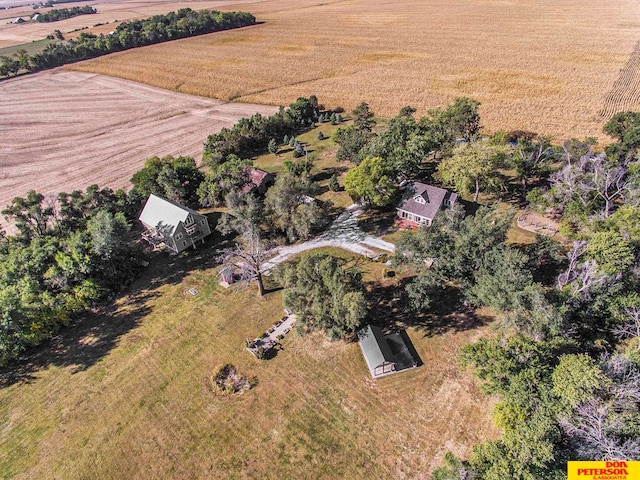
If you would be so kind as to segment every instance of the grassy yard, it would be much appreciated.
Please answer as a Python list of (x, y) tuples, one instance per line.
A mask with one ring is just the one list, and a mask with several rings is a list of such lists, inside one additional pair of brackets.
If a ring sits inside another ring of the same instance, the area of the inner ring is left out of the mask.
[[(425, 478), (448, 449), (464, 457), (474, 443), (498, 435), (490, 417), (491, 406), (469, 374), (458, 370), (455, 359), (460, 347), (488, 333), (487, 327), (465, 324), (443, 316), (436, 330), (427, 322), (415, 322), (408, 332), (424, 364), (418, 369), (374, 381), (370, 377), (357, 343), (329, 342), (319, 334), (303, 337), (290, 333), (274, 360), (258, 361), (244, 349), (243, 341), (264, 331), (282, 316), (282, 293), (276, 290), (257, 300), (254, 288), (220, 288), (212, 259), (216, 244), (177, 256), (159, 256), (115, 304), (69, 328), (21, 364), (3, 372), (0, 393), (0, 478), (227, 478), (294, 479), (303, 474), (310, 478)], [(232, 362), (242, 375), (257, 378), (257, 386), (239, 397), (214, 396), (208, 383), (217, 366)], [(332, 251), (363, 272), (369, 289), (377, 288), (392, 298), (401, 279), (382, 279), (383, 266), (340, 251)], [(381, 300), (371, 313), (380, 321), (396, 319), (393, 307)], [(196, 297), (185, 293), (190, 287), (200, 290)]]
[[(295, 137), (306, 146), (309, 157), (314, 162), (314, 167), (312, 171), (315, 180), (319, 183), (322, 193), (316, 197), (323, 201), (331, 201), (336, 207), (344, 208), (353, 203), (350, 197), (343, 189), (345, 173), (353, 165), (349, 162), (337, 162), (335, 154), (338, 147), (330, 138), (338, 128), (346, 126), (351, 122), (344, 122), (339, 125), (332, 125), (328, 122), (319, 124), (314, 128)], [(296, 162), (304, 160), (304, 157), (296, 159), (293, 155), (293, 148), (288, 146), (281, 146), (277, 154), (268, 153), (257, 157), (254, 161), (255, 167), (271, 172), (280, 173), (284, 170), (283, 161), (288, 160)], [(333, 192), (328, 188), (329, 180), (334, 173), (338, 175), (339, 182), (342, 187), (340, 191)], [(322, 140), (317, 139), (320, 131), (326, 137)]]

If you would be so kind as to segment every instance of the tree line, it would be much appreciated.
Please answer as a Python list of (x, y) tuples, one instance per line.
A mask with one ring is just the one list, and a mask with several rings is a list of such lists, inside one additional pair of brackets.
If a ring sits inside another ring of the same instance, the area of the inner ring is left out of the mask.
[(23, 71), (33, 72), (133, 48), (150, 45), (166, 41), (252, 25), (256, 22), (255, 16), (245, 12), (193, 11), (189, 8), (184, 8), (177, 11), (144, 19), (124, 22), (117, 26), (113, 33), (96, 35), (84, 32), (76, 39), (48, 44), (42, 52), (30, 55), (24, 50), (16, 52), (13, 56), (0, 56), (0, 76), (7, 77)]
[(568, 247), (540, 235), (531, 246), (507, 244), (507, 234), (516, 212), (483, 206), (467, 217), (460, 206), (440, 212), (432, 225), (404, 235), (397, 243), (395, 260), (415, 273), (403, 292), (408, 305), (417, 312), (436, 315), (444, 297), (458, 303), (458, 311), (488, 306), (498, 317), (499, 336), (466, 346), (459, 357), (463, 367), (471, 369), (483, 382), (483, 391), (498, 398), (493, 417), (503, 433), (500, 439), (476, 445), (466, 461), (449, 454), (432, 478), (438, 480), (468, 478), (524, 480), (566, 478), (566, 460), (626, 460), (640, 457), (640, 429), (636, 420), (640, 414), (640, 238), (639, 113), (619, 112), (605, 126), (603, 131), (615, 140), (600, 152), (594, 139), (571, 139), (557, 146), (548, 137), (527, 131), (499, 132), (489, 136), (482, 135), (477, 101), (463, 98), (416, 121), (413, 108), (406, 107), (383, 128), (376, 128), (375, 117), (364, 102), (354, 112), (354, 125), (339, 129), (333, 138), (339, 146), (338, 157), (355, 164), (346, 175), (345, 188), (354, 200), (365, 201), (375, 208), (392, 207), (398, 200), (403, 180), (414, 178), (439, 183), (478, 200), (480, 194), (514, 199), (543, 214), (561, 218), (561, 232), (569, 241)]
[(76, 6), (69, 8), (53, 9), (48, 12), (40, 14), (34, 19), (38, 22), (46, 23), (59, 21), (81, 15), (96, 14), (98, 10), (88, 5), (80, 7)]
[(140, 199), (121, 190), (100, 189), (95, 184), (83, 192), (60, 193), (56, 198), (47, 198), (33, 190), (24, 198), (17, 197), (1, 213), (15, 224), (19, 233), (10, 237), (0, 231), (0, 366), (19, 355), (28, 348), (37, 345), (97, 302), (113, 295), (132, 280), (141, 266), (138, 259), (140, 251), (132, 226), (140, 207)]
[[(640, 457), (640, 429), (636, 420), (640, 414), (640, 247), (638, 183), (640, 116), (632, 111), (615, 115), (603, 128), (615, 141), (599, 152), (593, 139), (572, 140), (553, 146), (548, 138), (526, 132), (504, 133), (457, 143), (436, 163), (435, 176), (442, 180), (467, 179), (457, 187), (465, 193), (474, 193), (479, 188), (501, 193), (507, 180), (504, 169), (512, 168), (510, 175), (521, 181), (517, 196), (542, 212), (562, 216), (562, 231), (569, 241), (568, 247), (540, 235), (532, 246), (507, 244), (507, 233), (515, 213), (484, 206), (468, 217), (457, 207), (439, 213), (432, 226), (403, 236), (397, 244), (396, 260), (416, 272), (404, 291), (408, 302), (417, 312), (430, 313), (444, 297), (458, 299), (461, 307), (488, 307), (498, 316), (498, 336), (463, 347), (460, 360), (463, 367), (471, 369), (483, 382), (482, 391), (499, 399), (494, 410), (494, 420), (503, 433), (500, 439), (476, 445), (466, 461), (449, 454), (432, 478), (436, 480), (467, 478), (496, 479), (566, 479), (566, 460), (626, 460)], [(451, 162), (451, 176), (445, 175), (447, 162)]]

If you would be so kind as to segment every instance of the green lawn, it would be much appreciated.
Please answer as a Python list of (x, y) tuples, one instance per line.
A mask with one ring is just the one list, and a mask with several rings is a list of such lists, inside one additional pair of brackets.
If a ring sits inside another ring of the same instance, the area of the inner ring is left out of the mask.
[[(344, 122), (338, 126), (327, 123), (318, 124), (314, 128), (295, 137), (306, 146), (309, 157), (314, 163), (312, 173), (322, 189), (322, 193), (316, 197), (325, 202), (329, 201), (339, 208), (345, 208), (353, 203), (350, 197), (343, 189), (334, 193), (328, 189), (329, 179), (334, 173), (338, 174), (339, 183), (343, 187), (346, 171), (353, 165), (348, 162), (338, 162), (335, 157), (338, 146), (329, 138), (341, 126), (346, 126), (350, 122)], [(302, 158), (294, 159), (292, 147), (281, 145), (278, 154), (265, 154), (254, 158), (254, 166), (270, 172), (281, 173), (284, 169), (283, 164), (284, 160), (297, 161), (305, 160)], [(325, 137), (323, 140), (318, 140), (318, 132), (322, 132)]]
[(0, 49), (0, 56), (11, 56), (16, 52), (22, 49), (26, 50), (29, 55), (33, 55), (42, 51), (43, 51), (46, 46), (60, 40), (54, 40), (42, 39), (23, 44), (1, 48)]
[[(216, 244), (175, 256), (159, 255), (142, 275), (113, 306), (86, 316), (78, 325), (67, 328), (51, 344), (30, 355), (29, 361), (3, 373), (0, 395), (0, 478), (225, 478), (296, 479), (301, 477), (335, 479), (407, 478), (426, 477), (448, 449), (464, 456), (480, 440), (498, 435), (490, 416), (491, 406), (469, 374), (459, 371), (455, 359), (461, 346), (487, 333), (487, 327), (463, 327), (453, 320), (438, 331), (417, 323), (408, 332), (424, 364), (421, 368), (372, 381), (356, 343), (329, 342), (320, 334), (301, 337), (292, 331), (283, 342), (284, 347), (272, 361), (258, 361), (244, 349), (244, 340), (260, 334), (283, 315), (281, 291), (275, 291), (258, 300), (254, 287), (224, 289), (217, 284), (214, 261)], [(214, 396), (208, 385), (216, 366), (232, 362), (243, 375), (257, 378), (257, 386), (239, 397)], [(333, 251), (364, 272), (369, 288), (382, 288), (387, 295), (397, 288), (392, 278), (378, 283), (383, 266), (340, 251)], [(397, 312), (380, 304), (371, 311), (375, 318), (395, 319)], [(195, 297), (185, 293), (192, 286), (201, 292)]]

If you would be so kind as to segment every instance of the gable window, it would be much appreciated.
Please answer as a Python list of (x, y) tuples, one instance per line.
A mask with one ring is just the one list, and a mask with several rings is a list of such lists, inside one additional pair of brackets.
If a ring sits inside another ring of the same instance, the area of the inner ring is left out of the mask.
[(187, 244), (186, 240), (185, 242), (184, 240), (182, 243), (183, 246), (186, 246)]
[(414, 197), (414, 201), (415, 201), (420, 204), (426, 204), (426, 202), (424, 198), (420, 195), (418, 195)]
[(183, 238), (183, 234), (182, 233), (178, 233), (176, 236), (176, 240), (179, 240)]

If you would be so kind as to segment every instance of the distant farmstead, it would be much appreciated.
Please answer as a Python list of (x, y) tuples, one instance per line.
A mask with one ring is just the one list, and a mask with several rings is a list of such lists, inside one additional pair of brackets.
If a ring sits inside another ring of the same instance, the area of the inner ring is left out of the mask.
[(410, 182), (407, 185), (401, 202), (396, 209), (398, 213), (398, 217), (407, 222), (417, 225), (431, 225), (436, 215), (441, 209), (450, 208), (458, 201), (458, 195), (445, 189), (430, 185), (418, 182)]
[(395, 333), (387, 335), (383, 334), (381, 329), (372, 325), (368, 325), (358, 332), (359, 343), (363, 356), (371, 374), (374, 378), (391, 374), (404, 370), (417, 367), (419, 362), (409, 350), (408, 345), (410, 342), (405, 332)]
[(146, 230), (143, 237), (157, 250), (166, 248), (176, 253), (180, 252), (191, 246), (195, 247), (197, 242), (209, 235), (211, 231), (206, 217), (191, 209), (174, 202), (152, 194), (148, 199), (139, 218)]

